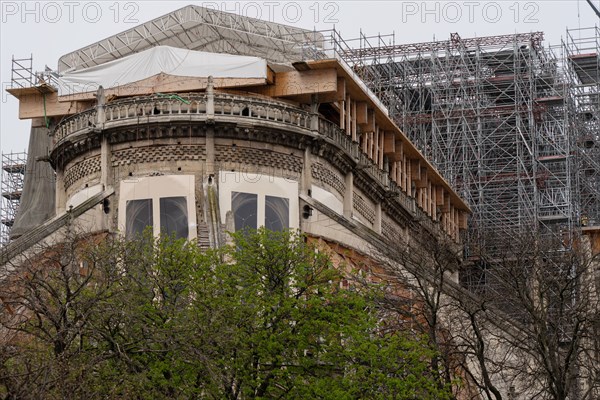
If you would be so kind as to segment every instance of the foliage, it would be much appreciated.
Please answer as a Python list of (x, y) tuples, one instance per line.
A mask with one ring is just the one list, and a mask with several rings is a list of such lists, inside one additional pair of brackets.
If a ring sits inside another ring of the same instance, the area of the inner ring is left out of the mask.
[(131, 398), (142, 399), (175, 398), (254, 399), (287, 398), (353, 399), (357, 398), (440, 399), (449, 398), (449, 388), (437, 385), (430, 360), (437, 356), (424, 337), (413, 337), (407, 332), (382, 333), (378, 328), (374, 297), (379, 295), (377, 288), (339, 290), (341, 275), (326, 255), (307, 243), (303, 236), (293, 232), (273, 232), (262, 230), (233, 234), (233, 244), (219, 250), (203, 251), (191, 243), (170, 238), (153, 239), (149, 234), (134, 240), (110, 237), (100, 242), (80, 239), (46, 251), (43, 256), (23, 265), (4, 282), (0, 294), (4, 306), (0, 355), (0, 396), (7, 398)]

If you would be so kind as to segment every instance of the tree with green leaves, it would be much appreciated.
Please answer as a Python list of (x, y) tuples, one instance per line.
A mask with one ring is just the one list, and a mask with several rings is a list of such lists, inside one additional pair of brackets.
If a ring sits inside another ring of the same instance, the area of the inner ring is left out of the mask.
[(273, 232), (262, 229), (232, 234), (232, 245), (205, 252), (192, 243), (165, 237), (156, 239), (149, 234), (129, 241), (119, 237), (71, 240), (68, 251), (57, 247), (15, 269), (1, 284), (0, 295), (4, 309), (1, 320), (0, 398), (124, 398), (303, 399), (310, 398), (335, 399), (450, 399), (450, 387), (440, 387), (430, 363), (437, 355), (427, 338), (403, 331), (381, 330), (375, 298), (381, 294), (378, 287), (357, 286), (353, 289), (341, 289), (342, 271), (334, 267), (326, 252), (317, 249), (296, 232)]

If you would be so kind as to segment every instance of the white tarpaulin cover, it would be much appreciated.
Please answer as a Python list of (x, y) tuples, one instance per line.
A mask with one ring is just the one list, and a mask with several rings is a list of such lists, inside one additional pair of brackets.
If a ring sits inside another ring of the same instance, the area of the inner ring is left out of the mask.
[(196, 51), (166, 46), (158, 46), (150, 49), (99, 65), (73, 72), (65, 72), (59, 79), (59, 96), (85, 92), (96, 91), (100, 85), (106, 89), (112, 88), (139, 81), (161, 73), (176, 76), (189, 77), (242, 78), (267, 78), (266, 60), (254, 57)]

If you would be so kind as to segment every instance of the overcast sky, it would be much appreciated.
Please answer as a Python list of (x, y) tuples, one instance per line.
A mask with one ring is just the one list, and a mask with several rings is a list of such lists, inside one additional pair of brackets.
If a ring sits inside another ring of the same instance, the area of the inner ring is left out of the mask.
[[(462, 1), (308, 1), (201, 2), (153, 1), (61, 1), (41, 2), (1, 1), (0, 48), (0, 67), (2, 87), (2, 100), (0, 104), (0, 151), (5, 152), (27, 150), (30, 121), (18, 121), (18, 101), (4, 91), (11, 84), (11, 58), (27, 58), (32, 54), (34, 71), (42, 71), (46, 65), (55, 70), (60, 56), (192, 3), (222, 10), (310, 29), (323, 30), (335, 27), (345, 39), (358, 37), (361, 29), (366, 35), (389, 34), (394, 33), (396, 44), (429, 41), (433, 39), (447, 40), (452, 32), (458, 32), (462, 37), (485, 36), (521, 32), (544, 31), (546, 44), (558, 45), (567, 28), (574, 29), (600, 25), (599, 21), (585, 0), (507, 1), (466, 0)], [(599, 9), (600, 0), (592, 0)]]

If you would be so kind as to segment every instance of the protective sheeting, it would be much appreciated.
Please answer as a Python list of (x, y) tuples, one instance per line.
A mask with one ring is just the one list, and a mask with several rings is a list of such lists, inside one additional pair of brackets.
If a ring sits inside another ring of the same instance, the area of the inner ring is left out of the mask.
[(100, 85), (105, 89), (109, 89), (143, 80), (161, 73), (176, 76), (189, 77), (242, 78), (267, 78), (267, 65), (264, 59), (254, 57), (196, 51), (165, 46), (158, 46), (136, 54), (81, 70), (64, 73), (59, 79), (58, 87), (60, 96), (96, 91)]
[(37, 161), (40, 157), (47, 156), (48, 148), (51, 147), (51, 138), (46, 127), (31, 127), (27, 162), (23, 188), (23, 192), (13, 226), (10, 232), (10, 238), (12, 240), (37, 227), (55, 215), (55, 180), (54, 171), (48, 162)]

